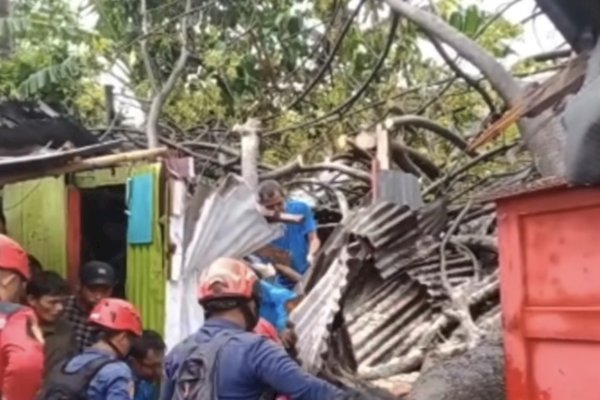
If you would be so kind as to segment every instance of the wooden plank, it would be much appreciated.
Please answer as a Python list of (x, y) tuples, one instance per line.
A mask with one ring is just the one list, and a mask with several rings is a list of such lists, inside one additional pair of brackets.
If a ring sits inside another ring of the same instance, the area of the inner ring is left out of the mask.
[(4, 186), (4, 195), (3, 206), (9, 235), (19, 242), (26, 250), (40, 260), (44, 269), (52, 270), (66, 277), (68, 260), (67, 253), (67, 194), (64, 176), (56, 178), (44, 178)]
[(84, 171), (76, 173), (71, 176), (72, 184), (81, 189), (86, 189), (104, 186), (121, 185), (125, 184), (132, 171), (133, 165), (129, 165), (125, 166), (121, 166), (113, 168), (106, 168), (88, 171)]
[(379, 163), (379, 170), (390, 170), (390, 150), (389, 135), (388, 131), (384, 128), (382, 124), (378, 124), (376, 128), (377, 154), (377, 159)]

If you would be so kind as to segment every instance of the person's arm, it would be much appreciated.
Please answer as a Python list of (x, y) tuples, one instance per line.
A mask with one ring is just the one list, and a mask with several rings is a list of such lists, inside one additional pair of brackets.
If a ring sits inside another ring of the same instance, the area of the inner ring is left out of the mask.
[(317, 234), (317, 225), (315, 220), (314, 215), (310, 206), (306, 205), (306, 206), (303, 212), (304, 219), (303, 220), (303, 231), (307, 238), (309, 245), (309, 251), (307, 257), (310, 263), (311, 263), (320, 247), (321, 244)]
[(1, 351), (6, 362), (6, 366), (1, 389), (3, 399), (12, 400), (30, 400), (35, 398), (42, 385), (44, 362), (44, 351), (42, 334), (32, 310), (23, 310), (16, 313), (9, 318), (7, 324), (2, 333)]
[(288, 396), (295, 400), (310, 400), (339, 399), (343, 398), (345, 392), (329, 383), (305, 372), (297, 363), (292, 360), (282, 347), (268, 341), (264, 338), (256, 341), (248, 358), (249, 368), (254, 377), (272, 389), (279, 394)]

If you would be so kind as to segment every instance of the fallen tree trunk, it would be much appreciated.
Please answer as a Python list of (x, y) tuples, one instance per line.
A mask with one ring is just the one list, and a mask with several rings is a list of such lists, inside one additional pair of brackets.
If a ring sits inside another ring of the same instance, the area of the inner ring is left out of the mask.
[(482, 343), (473, 349), (459, 356), (438, 364), (421, 374), (413, 386), (406, 400), (505, 400), (504, 369), (504, 357), (502, 341), (491, 340)]

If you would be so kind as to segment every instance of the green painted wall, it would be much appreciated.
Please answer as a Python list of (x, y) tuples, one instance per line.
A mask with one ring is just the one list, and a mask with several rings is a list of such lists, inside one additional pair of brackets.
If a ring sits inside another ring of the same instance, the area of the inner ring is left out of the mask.
[(161, 187), (160, 177), (161, 167), (159, 163), (134, 167), (131, 176), (150, 173), (154, 176), (153, 195), (153, 243), (146, 245), (128, 244), (127, 255), (127, 280), (126, 287), (128, 299), (141, 311), (145, 328), (154, 330), (164, 335), (165, 307), (165, 289), (167, 276), (163, 238), (163, 228), (160, 222), (160, 207)]
[(4, 187), (3, 208), (7, 221), (9, 235), (19, 242), (26, 250), (40, 260), (45, 269), (52, 270), (66, 277), (68, 260), (67, 255), (67, 194), (64, 177), (62, 176), (57, 178), (52, 177), (9, 184)]

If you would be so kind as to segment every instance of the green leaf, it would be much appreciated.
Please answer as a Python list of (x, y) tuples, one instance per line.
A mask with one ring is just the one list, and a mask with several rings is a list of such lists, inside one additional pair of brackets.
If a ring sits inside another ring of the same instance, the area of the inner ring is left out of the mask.
[(463, 14), (458, 11), (456, 11), (451, 13), (449, 20), (450, 25), (462, 32), (463, 30), (464, 25), (464, 21)]
[(302, 19), (299, 17), (295, 16), (290, 18), (289, 19), (287, 23), (287, 30), (291, 37), (292, 36), (296, 36), (301, 31), (302, 25)]
[(19, 85), (18, 90), (22, 96), (27, 97), (34, 96), (48, 85), (51, 84), (66, 80), (74, 79), (79, 69), (77, 64), (81, 61), (76, 57), (70, 57), (60, 63), (48, 66), (35, 72), (29, 76)]
[(466, 11), (466, 15), (464, 19), (463, 33), (470, 37), (472, 37), (476, 34), (483, 22), (483, 17), (478, 7), (473, 5), (468, 7)]

